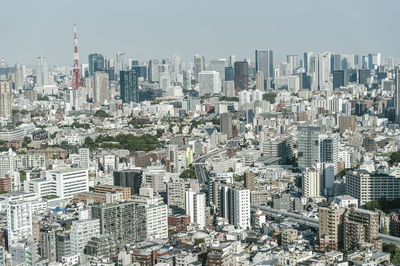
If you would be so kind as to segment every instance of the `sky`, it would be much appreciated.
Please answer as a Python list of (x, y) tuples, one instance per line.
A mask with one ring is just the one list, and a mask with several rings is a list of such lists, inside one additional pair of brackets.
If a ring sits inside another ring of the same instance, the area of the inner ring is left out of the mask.
[(254, 60), (254, 49), (261, 48), (274, 50), (275, 62), (283, 59), (288, 54), (302, 54), (306, 51), (325, 51), (362, 54), (381, 52), (383, 56), (391, 56), (400, 57), (400, 38), (398, 10), (400, 10), (400, 1), (396, 0), (374, 1), (368, 0), (220, 0), (79, 0), (56, 1), (52, 0), (27, 0), (15, 1), (0, 0), (1, 7), (0, 24), (1, 31), (0, 46), (0, 56), (4, 56), (10, 67), (16, 63), (33, 64), (37, 56), (45, 56), (50, 65), (72, 65), (73, 41), (73, 24), (77, 23), (80, 59), (81, 63), (86, 63), (88, 54), (96, 52), (114, 58), (117, 51), (124, 51), (127, 58), (135, 58), (142, 61), (154, 58), (166, 58), (178, 53), (184, 61), (192, 61), (195, 54), (204, 54), (207, 60), (226, 58), (232, 54), (236, 55), (236, 60), (247, 58)]

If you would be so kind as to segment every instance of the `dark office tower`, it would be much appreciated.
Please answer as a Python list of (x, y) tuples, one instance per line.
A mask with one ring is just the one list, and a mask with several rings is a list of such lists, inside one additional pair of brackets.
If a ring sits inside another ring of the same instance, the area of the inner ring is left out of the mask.
[(143, 171), (139, 169), (129, 169), (131, 170), (115, 171), (114, 174), (114, 185), (118, 186), (129, 187), (131, 188), (131, 193), (132, 195), (140, 193), (139, 192), (139, 190), (141, 186), (142, 180), (142, 175)]
[(333, 89), (337, 89), (338, 88), (345, 85), (345, 71), (343, 70), (335, 70), (333, 74)]
[(357, 116), (361, 116), (367, 113), (367, 107), (365, 102), (357, 102), (355, 105), (355, 113)]
[(225, 81), (234, 81), (234, 68), (232, 67), (225, 67)]
[(146, 66), (132, 65), (132, 70), (136, 72), (138, 78), (142, 76), (145, 81), (147, 78), (147, 71)]
[(198, 79), (198, 74), (203, 71), (205, 70), (205, 56), (203, 55), (195, 55), (194, 58), (194, 76), (197, 81)]
[(345, 72), (345, 84), (350, 83), (356, 83), (357, 81), (357, 69), (346, 69)]
[(335, 70), (341, 70), (342, 68), (341, 55), (339, 54), (332, 54), (331, 57), (331, 73), (333, 74)]
[(121, 93), (120, 93), (123, 103), (127, 103), (134, 102), (138, 103), (139, 101), (139, 91), (138, 84), (137, 75), (135, 71), (120, 71), (120, 89)]
[(246, 61), (238, 61), (234, 63), (234, 67), (235, 73), (234, 77), (235, 89), (238, 90), (247, 90), (248, 88), (249, 75), (248, 64)]
[(371, 70), (369, 69), (359, 69), (359, 73), (358, 78), (359, 78), (358, 83), (361, 84), (367, 85), (368, 81), (369, 77), (370, 79), (371, 74)]
[(359, 55), (354, 55), (354, 65), (356, 66), (360, 65), (361, 62), (360, 57)]
[(395, 120), (397, 124), (400, 124), (400, 69), (396, 69), (395, 72), (395, 89), (394, 98), (395, 116)]
[(89, 54), (88, 58), (89, 66), (89, 75), (92, 76), (93, 76), (94, 73), (99, 71), (103, 71), (105, 70), (104, 57), (100, 54), (96, 54)]
[(232, 117), (230, 113), (222, 113), (220, 117), (220, 127), (221, 131), (223, 134), (227, 134), (227, 138), (230, 139), (232, 138)]

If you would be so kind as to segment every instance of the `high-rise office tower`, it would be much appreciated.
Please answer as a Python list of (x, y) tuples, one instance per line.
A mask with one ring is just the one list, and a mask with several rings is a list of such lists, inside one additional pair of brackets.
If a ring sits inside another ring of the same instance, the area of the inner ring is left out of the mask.
[(330, 63), (331, 57), (329, 52), (325, 52), (323, 53), (319, 53), (318, 56), (318, 90), (323, 90), (332, 89), (330, 81), (330, 68), (331, 64)]
[(266, 81), (266, 85), (265, 83), (267, 89), (270, 89), (270, 85), (273, 77), (274, 77), (273, 53), (273, 51), (269, 49), (257, 49), (259, 50), (255, 50), (255, 61), (256, 72), (261, 71), (263, 74)]
[(190, 189), (189, 190), (185, 192), (185, 206), (186, 214), (190, 216), (190, 223), (196, 224), (199, 228), (199, 229), (203, 229), (204, 228), (206, 224), (205, 213), (206, 201), (206, 197), (204, 193), (197, 193), (197, 192)]
[(108, 73), (104, 72), (95, 72), (93, 77), (94, 81), (94, 102), (98, 104), (102, 105), (107, 102), (109, 102), (109, 77)]
[(233, 67), (232, 68), (234, 67), (234, 63), (236, 62), (236, 58), (235, 55), (230, 55), (229, 60), (229, 67)]
[(183, 80), (182, 89), (187, 90), (191, 89), (191, 72), (188, 70), (184, 70), (183, 73)]
[(198, 77), (199, 73), (205, 70), (205, 56), (203, 55), (195, 55), (194, 58), (194, 77), (197, 81), (198, 79)]
[(49, 73), (48, 66), (46, 58), (42, 57), (38, 57), (37, 59), (36, 66), (36, 86), (38, 87), (42, 87), (50, 84), (49, 81)]
[(11, 105), (12, 97), (12, 92), (11, 87), (12, 89), (12, 84), (10, 80), (0, 80), (0, 117), (8, 117), (12, 115), (12, 109)]
[(324, 134), (319, 136), (320, 150), (320, 162), (325, 163), (331, 163), (334, 165), (335, 169), (335, 175), (337, 172), (338, 157), (339, 141), (339, 136), (335, 134)]
[(343, 231), (344, 215), (345, 209), (341, 208), (334, 204), (329, 207), (321, 207), (318, 209), (319, 215), (318, 214), (319, 220), (319, 228), (318, 232), (319, 236), (319, 242), (318, 249), (325, 252), (328, 247), (332, 250), (338, 250), (343, 247)]
[(225, 81), (234, 81), (234, 68), (230, 66), (228, 67), (226, 67), (225, 70)]
[(303, 196), (307, 198), (312, 198), (321, 196), (320, 195), (320, 172), (318, 169), (312, 168), (308, 168), (303, 174), (302, 184)]
[(230, 139), (232, 138), (232, 115), (229, 113), (222, 113), (220, 117), (220, 125), (221, 131), (223, 134), (227, 134), (227, 138)]
[(137, 79), (138, 78), (143, 78), (145, 81), (147, 78), (147, 70), (146, 66), (137, 65), (133, 65), (131, 69), (131, 70), (136, 72)]
[(235, 76), (234, 74), (235, 85), (235, 89), (238, 90), (247, 90), (248, 88), (249, 76), (248, 63), (245, 61), (238, 61), (234, 63)]
[(158, 60), (154, 59), (152, 60), (150, 60), (148, 64), (148, 77), (150, 81), (154, 82), (159, 81), (159, 68), (160, 62)]
[(331, 73), (334, 74), (334, 71), (339, 70), (345, 70), (343, 69), (342, 68), (342, 59), (341, 54), (332, 54), (331, 57)]
[(203, 71), (198, 74), (199, 90), (199, 94), (202, 95), (211, 94), (211, 95), (220, 93), (221, 91), (221, 82), (219, 72), (215, 71)]
[(259, 71), (257, 71), (256, 76), (256, 88), (257, 90), (264, 91), (264, 76), (263, 72)]
[(20, 90), (18, 89), (23, 89), (24, 85), (24, 67), (20, 64), (17, 63), (15, 66), (15, 73), (14, 71), (15, 77), (15, 83), (14, 85), (15, 89)]
[(95, 53), (94, 54), (90, 54), (88, 55), (89, 73), (90, 76), (93, 76), (95, 72), (103, 71), (107, 70), (105, 68), (105, 61), (103, 55)]
[(115, 72), (118, 76), (120, 72), (121, 71), (125, 69), (125, 53), (123, 52), (118, 52), (116, 53), (115, 66)]
[(368, 67), (369, 69), (373, 69), (377, 66), (381, 65), (382, 63), (382, 57), (380, 53), (377, 53), (373, 54), (368, 54)]
[(335, 89), (340, 88), (340, 87), (345, 85), (345, 70), (335, 70), (333, 73), (333, 89)]
[(131, 188), (131, 195), (138, 194), (142, 183), (142, 177), (143, 171), (139, 169), (128, 169), (130, 170), (116, 171), (113, 173), (114, 179), (114, 185), (118, 186), (129, 187)]
[(320, 161), (320, 151), (319, 136), (321, 133), (321, 126), (299, 126), (297, 131), (298, 141), (298, 166), (303, 168), (307, 168), (314, 167), (315, 163)]
[(295, 70), (300, 66), (299, 56), (297, 55), (287, 55), (286, 61), (290, 66), (291, 74), (295, 74)]
[(358, 74), (358, 83), (361, 84), (368, 85), (370, 77), (371, 77), (371, 70), (366, 68), (362, 68), (364, 69), (359, 69)]
[(400, 69), (396, 69), (395, 74), (395, 89), (394, 98), (395, 116), (395, 120), (397, 124), (400, 124)]
[(208, 70), (212, 71), (216, 71), (219, 73), (221, 81), (225, 80), (225, 68), (228, 67), (228, 61), (225, 59), (216, 59), (218, 60), (214, 60), (210, 61), (209, 65)]
[(373, 245), (375, 250), (380, 250), (382, 245), (379, 235), (379, 231), (380, 221), (378, 213), (362, 209), (351, 208), (346, 211), (344, 219), (344, 246), (345, 250), (353, 250), (359, 248), (361, 243), (369, 243)]
[(137, 104), (139, 101), (139, 89), (137, 75), (135, 71), (131, 70), (129, 71), (121, 71), (120, 74), (120, 92), (121, 98), (124, 103), (136, 102)]

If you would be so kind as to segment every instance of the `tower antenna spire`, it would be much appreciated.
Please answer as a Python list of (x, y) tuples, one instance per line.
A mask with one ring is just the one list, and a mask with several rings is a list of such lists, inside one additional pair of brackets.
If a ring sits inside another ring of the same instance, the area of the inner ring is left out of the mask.
[(74, 89), (78, 89), (79, 87), (83, 87), (81, 72), (79, 64), (78, 45), (78, 41), (76, 29), (76, 24), (74, 24), (74, 38), (73, 36), (74, 41), (74, 45), (73, 62), (73, 69), (71, 87)]

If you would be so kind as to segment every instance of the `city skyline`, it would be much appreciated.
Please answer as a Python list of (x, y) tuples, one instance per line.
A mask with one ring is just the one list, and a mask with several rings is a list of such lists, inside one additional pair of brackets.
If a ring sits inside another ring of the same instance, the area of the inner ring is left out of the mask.
[[(206, 54), (206, 60), (225, 58), (234, 53), (237, 59), (254, 58), (254, 49), (270, 49), (274, 51), (277, 62), (284, 60), (286, 54), (300, 54), (307, 51), (329, 51), (333, 53), (347, 53), (364, 54), (380, 52), (384, 56), (400, 57), (396, 44), (400, 37), (381, 25), (392, 25), (396, 24), (395, 7), (400, 5), (397, 1), (386, 1), (385, 5), (371, 1), (335, 1), (335, 3), (323, 4), (316, 1), (302, 2), (287, 1), (283, 3), (276, 1), (253, 1), (251, 5), (237, 1), (203, 1), (199, 4), (173, 2), (151, 1), (144, 3), (118, 3), (114, 6), (102, 1), (97, 2), (98, 7), (95, 12), (91, 12), (91, 4), (74, 2), (55, 4), (49, 1), (42, 1), (38, 3), (25, 3), (25, 9), (18, 8), (15, 3), (9, 2), (4, 5), (5, 10), (9, 10), (0, 20), (3, 30), (3, 35), (7, 42), (0, 43), (0, 56), (4, 56), (9, 66), (19, 63), (34, 65), (37, 56), (45, 56), (50, 65), (72, 65), (72, 53), (71, 48), (72, 24), (77, 22), (81, 63), (86, 63), (88, 54), (97, 52), (112, 58), (119, 51), (124, 51), (128, 58), (136, 58), (143, 61), (153, 58), (161, 58), (178, 53), (184, 61), (192, 61), (195, 54)], [(242, 38), (243, 31), (247, 31), (247, 37)], [(18, 16), (18, 23), (14, 22)]]

